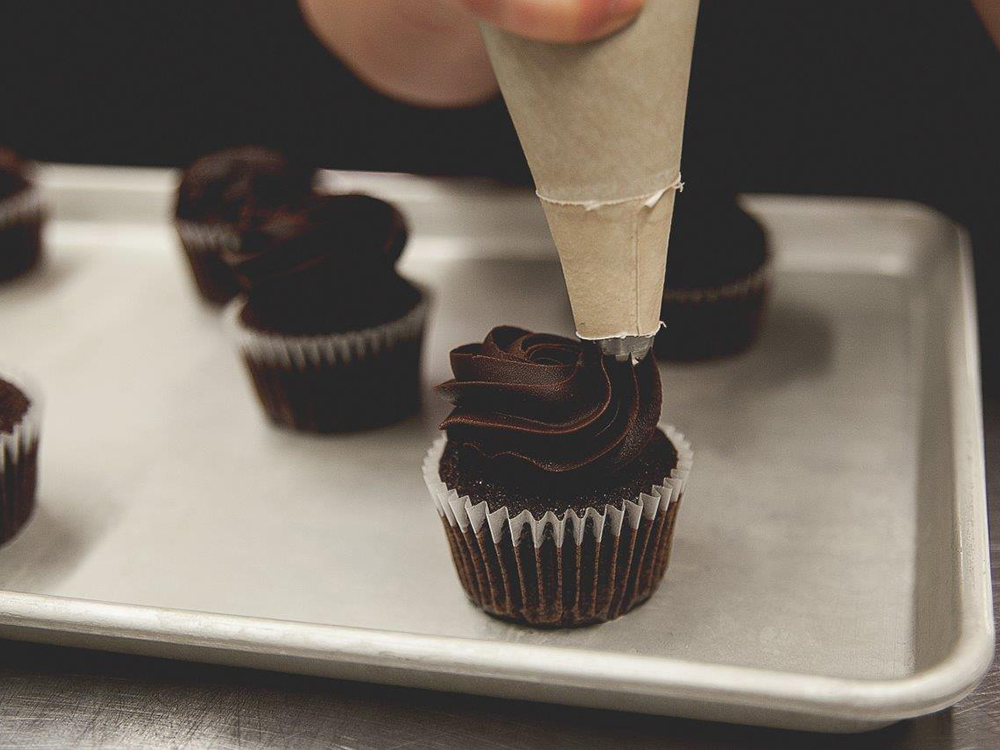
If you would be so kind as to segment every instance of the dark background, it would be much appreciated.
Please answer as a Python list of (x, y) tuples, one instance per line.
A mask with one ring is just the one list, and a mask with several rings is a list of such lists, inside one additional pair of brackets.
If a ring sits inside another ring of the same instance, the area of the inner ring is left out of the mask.
[[(428, 110), (395, 103), (366, 90), (310, 35), (293, 0), (103, 0), (0, 0), (0, 141), (35, 159), (84, 163), (181, 165), (214, 148), (251, 141), (278, 147), (327, 167), (479, 175), (526, 182), (529, 176), (502, 102), (459, 111)], [(739, 191), (886, 196), (918, 200), (945, 212), (971, 229), (976, 255), (987, 389), (996, 392), (1000, 381), (1000, 303), (993, 287), (1000, 278), (1000, 57), (968, 2), (958, 0), (702, 0), (684, 154), (685, 198), (720, 187)]]

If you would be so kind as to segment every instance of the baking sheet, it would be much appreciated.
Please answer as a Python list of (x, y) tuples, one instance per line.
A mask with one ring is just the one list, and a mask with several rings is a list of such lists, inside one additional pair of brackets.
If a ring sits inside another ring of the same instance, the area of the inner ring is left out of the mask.
[(166, 218), (174, 176), (166, 171), (45, 169), (42, 183), (55, 208), (45, 269), (0, 289), (0, 358), (32, 372), (45, 391), (40, 508), (23, 534), (0, 553), (1, 628), (5, 635), (287, 670), (713, 719), (828, 730), (864, 729), (947, 705), (972, 688), (992, 658), (992, 639), (978, 391), (968, 254), (962, 234), (945, 219), (914, 206), (884, 202), (759, 198), (749, 203), (770, 227), (778, 254), (773, 300), (763, 339), (752, 352), (730, 361), (664, 368), (665, 414), (694, 444), (696, 461), (664, 586), (648, 604), (616, 622), (575, 631), (535, 631), (492, 620), (465, 602), (418, 467), (447, 407), (428, 390), (448, 376), (447, 351), (502, 322), (570, 334), (574, 325), (541, 213), (530, 194), (496, 186), (353, 174), (329, 175), (340, 188), (363, 188), (402, 203), (416, 230), (402, 270), (434, 290), (435, 302), (426, 350), (424, 412), (399, 426), (348, 437), (311, 437), (267, 427), (218, 315), (197, 303)]

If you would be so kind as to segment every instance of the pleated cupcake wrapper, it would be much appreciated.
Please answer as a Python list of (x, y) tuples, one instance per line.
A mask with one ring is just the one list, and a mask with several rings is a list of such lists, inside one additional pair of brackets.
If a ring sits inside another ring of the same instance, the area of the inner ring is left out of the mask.
[[(651, 596), (665, 571), (677, 511), (692, 466), (693, 454), (689, 443), (672, 425), (659, 425), (678, 451), (677, 465), (660, 484), (619, 506), (609, 504), (586, 508), (581, 514), (569, 509), (561, 515), (549, 511), (537, 517), (527, 510), (514, 514), (505, 506), (491, 512), (486, 502), (475, 503), (441, 481), (438, 467), (448, 438), (442, 436), (433, 443), (424, 460), (423, 475), (436, 508), (445, 526), (458, 575), (468, 595), (487, 612), (506, 618), (539, 625), (571, 626), (613, 619)], [(555, 560), (542, 549), (550, 539), (555, 547)], [(562, 562), (562, 555), (571, 554), (570, 571)], [(525, 553), (529, 539), (535, 554)], [(631, 547), (620, 544), (624, 536), (629, 538)], [(593, 544), (586, 538), (589, 527)], [(592, 560), (583, 551), (589, 548)]]
[(30, 402), (28, 410), (10, 432), (0, 432), (0, 545), (8, 540), (18, 531), (30, 515), (35, 503), (34, 486), (37, 473), (37, 451), (39, 443), (42, 407), (37, 391), (28, 378), (5, 368), (0, 371), (0, 377), (18, 387), (28, 398)]
[(550, 510), (537, 518), (527, 510), (512, 516), (506, 505), (490, 513), (487, 502), (473, 503), (468, 496), (461, 496), (440, 480), (438, 467), (447, 441), (446, 435), (442, 435), (433, 443), (424, 460), (423, 475), (439, 514), (451, 525), (477, 534), (484, 524), (488, 524), (493, 542), (498, 544), (508, 531), (513, 544), (518, 544), (526, 527), (533, 538), (535, 547), (540, 547), (549, 532), (558, 547), (562, 546), (568, 529), (576, 544), (582, 542), (588, 519), (592, 521), (595, 538), (600, 541), (606, 527), (614, 536), (619, 536), (623, 521), (627, 517), (633, 529), (638, 528), (641, 518), (651, 519), (659, 512), (666, 512), (671, 504), (679, 500), (691, 468), (693, 457), (689, 442), (672, 426), (661, 423), (660, 427), (678, 452), (677, 465), (661, 485), (652, 486), (650, 493), (641, 493), (636, 500), (625, 502), (621, 508), (608, 504), (602, 509), (591, 507), (579, 516), (571, 510), (566, 511), (561, 518)]
[(340, 366), (375, 356), (392, 349), (401, 342), (411, 341), (422, 333), (429, 305), (427, 292), (421, 290), (423, 297), (413, 309), (397, 320), (378, 326), (351, 332), (303, 336), (284, 335), (254, 330), (243, 324), (240, 317), (246, 303), (242, 297), (235, 300), (227, 307), (225, 315), (229, 326), (243, 355), (256, 362), (290, 368), (305, 368), (323, 364)]
[(37, 189), (29, 187), (24, 189), (12, 196), (0, 201), (0, 230), (20, 221), (33, 220), (41, 217), (44, 207), (44, 202), (40, 193)]
[(219, 223), (207, 223), (187, 221), (176, 221), (176, 228), (186, 250), (190, 252), (220, 252), (227, 249), (234, 250), (239, 247), (240, 240), (238, 232), (228, 225)]
[(766, 285), (771, 272), (771, 262), (769, 258), (760, 268), (744, 278), (728, 284), (710, 287), (678, 288), (674, 289), (664, 288), (663, 295), (663, 303), (674, 304), (692, 304), (745, 299), (762, 289)]
[[(38, 416), (38, 410), (33, 401), (27, 412), (11, 432), (0, 433), (0, 447), (2, 451), (0, 455), (0, 474), (18, 463), (18, 461), (32, 446), (37, 445), (40, 433), (40, 420)], [(1, 373), (0, 377), (4, 377)]]

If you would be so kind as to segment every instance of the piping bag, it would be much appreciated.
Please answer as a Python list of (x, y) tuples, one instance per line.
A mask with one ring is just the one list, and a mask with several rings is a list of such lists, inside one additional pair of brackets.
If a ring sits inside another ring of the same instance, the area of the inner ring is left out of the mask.
[(676, 192), (680, 189), (680, 156), (695, 28), (699, 0), (650, 0), (631, 24), (607, 38), (583, 44), (567, 45), (531, 41), (482, 23), (481, 30), (495, 72), (529, 164), (561, 262), (579, 339), (596, 340), (606, 354), (637, 361), (648, 352), (658, 329), (670, 228)]

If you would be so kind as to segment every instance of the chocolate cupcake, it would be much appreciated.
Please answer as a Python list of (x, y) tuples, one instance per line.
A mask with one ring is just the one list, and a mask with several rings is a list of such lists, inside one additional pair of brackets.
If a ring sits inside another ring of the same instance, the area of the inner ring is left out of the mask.
[(41, 255), (41, 231), (43, 220), (42, 204), (39, 193), (28, 178), (26, 166), (12, 151), (0, 147), (0, 280), (7, 280), (25, 273), (37, 265)]
[(366, 195), (316, 196), (298, 210), (281, 210), (243, 232), (240, 247), (224, 254), (246, 292), (234, 302), (227, 313), (260, 401), (273, 423), (300, 430), (326, 433), (365, 429), (398, 421), (418, 410), (420, 397), (420, 361), (427, 306), (423, 292), (396, 273), (395, 266), (409, 236), (402, 216), (392, 205)]
[(220, 151), (201, 158), (184, 171), (178, 190), (175, 213), (176, 227), (199, 293), (208, 302), (218, 304), (226, 303), (238, 292), (239, 286), (232, 272), (221, 257), (222, 249), (237, 248), (239, 241), (239, 224), (281, 207), (297, 205), (307, 198), (313, 190), (314, 171), (291, 163), (279, 153), (259, 147), (241, 147)]
[(461, 346), (450, 354), (454, 378), (437, 389), (455, 407), (440, 426), (447, 432), (433, 444), (423, 464), (424, 477), (443, 523), (459, 578), (468, 597), (485, 612), (500, 618), (536, 626), (565, 627), (610, 621), (639, 605), (654, 593), (666, 570), (677, 514), (692, 460), (689, 443), (672, 427), (660, 424), (661, 388), (658, 370), (652, 356), (636, 364), (603, 357), (595, 344), (508, 327), (494, 328), (483, 343)]
[(0, 375), (0, 545), (12, 539), (28, 520), (35, 506), (39, 433), (39, 406), (21, 382), (15, 382), (14, 378)]
[(732, 355), (742, 352), (754, 342), (762, 325), (768, 286), (770, 262), (766, 234), (761, 225), (738, 206), (733, 195), (686, 200), (678, 206), (671, 233), (661, 314), (664, 326), (656, 337), (654, 349), (657, 358), (670, 361), (689, 361)]

